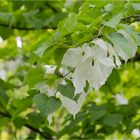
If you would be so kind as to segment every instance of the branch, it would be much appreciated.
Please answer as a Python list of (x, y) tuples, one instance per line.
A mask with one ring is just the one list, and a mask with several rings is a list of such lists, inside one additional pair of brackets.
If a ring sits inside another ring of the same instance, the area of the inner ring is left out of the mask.
[[(72, 71), (69, 72), (65, 74), (65, 75), (60, 78), (62, 78), (59, 83), (58, 85), (59, 87), (60, 83), (61, 85), (65, 77), (69, 75)], [(57, 89), (54, 94), (56, 97), (57, 92), (59, 91), (58, 88)]]
[[(16, 26), (10, 26), (10, 28), (8, 24), (0, 23), (1, 28), (2, 27), (5, 27), (11, 29), (24, 30), (28, 30), (26, 31), (33, 30), (37, 30), (37, 28), (33, 27), (21, 27), (14, 25)], [(43, 27), (39, 29), (54, 29), (55, 31), (56, 27), (43, 26)]]
[[(37, 30), (37, 28), (33, 27), (22, 27), (15, 25), (9, 26), (9, 24), (0, 23), (1, 28), (2, 27), (5, 27), (10, 29), (25, 30), (29, 31), (30, 30)], [(140, 19), (140, 15), (131, 15), (133, 16), (129, 16), (122, 19), (124, 21), (128, 21), (132, 22), (139, 21)], [(57, 29), (57, 27), (45, 26), (44, 26), (41, 28), (39, 29), (55, 29), (53, 30)], [(59, 12), (57, 10), (48, 3), (46, 3), (47, 6), (51, 8), (54, 12)], [(133, 19), (132, 20), (132, 21), (129, 20)]]
[(0, 111), (0, 115), (3, 116), (7, 118), (11, 118), (11, 115), (8, 114)]
[[(39, 134), (46, 139), (53, 140), (55, 140), (50, 136), (48, 136), (44, 133), (38, 129), (26, 123), (25, 122), (24, 126), (33, 131)], [(0, 111), (0, 115), (10, 119), (13, 117), (11, 115)]]
[(46, 139), (52, 140), (54, 139), (50, 137), (52, 136), (48, 137), (50, 136), (46, 136), (46, 134), (45, 134), (36, 128), (35, 128), (28, 124), (24, 124), (24, 126), (25, 126), (31, 130), (35, 132), (36, 132), (42, 136)]
[(59, 11), (52, 6), (48, 1), (46, 4), (47, 7), (51, 9), (54, 13), (58, 13)]
[(129, 22), (127, 21), (132, 22), (139, 21), (140, 19), (140, 15), (131, 15), (133, 16), (128, 16), (122, 19), (124, 21), (126, 21)]

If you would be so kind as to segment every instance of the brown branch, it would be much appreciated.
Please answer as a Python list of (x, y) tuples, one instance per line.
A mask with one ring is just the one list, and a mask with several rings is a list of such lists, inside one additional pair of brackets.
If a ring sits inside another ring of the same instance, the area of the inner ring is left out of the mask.
[[(60, 84), (59, 82), (58, 86), (61, 85), (66, 76), (67, 76), (73, 71), (71, 71), (67, 73), (63, 76), (59, 78), (63, 78), (60, 80)], [(54, 94), (56, 97), (57, 92), (59, 91), (58, 88), (57, 89)]]
[[(28, 31), (31, 30), (37, 30), (38, 28), (33, 27), (22, 27), (15, 25), (9, 27), (9, 25), (8, 24), (0, 23), (0, 24), (1, 27), (5, 27), (11, 29), (24, 30)], [(39, 28), (40, 29), (54, 29), (55, 31), (56, 27), (44, 26), (41, 28)]]
[[(15, 25), (9, 26), (9, 24), (0, 23), (1, 28), (2, 27), (5, 27), (10, 29), (25, 30), (27, 31), (32, 30), (36, 30), (39, 28), (31, 27), (22, 27)], [(128, 23), (128, 21), (131, 22), (139, 21), (140, 19), (140, 15), (133, 15), (131, 16), (125, 17), (121, 20), (123, 21), (127, 21)], [(57, 27), (45, 26), (44, 26), (41, 28), (38, 29), (55, 29), (53, 30), (57, 29)], [(46, 3), (47, 6), (52, 6), (48, 3)], [(55, 12), (57, 12), (57, 10), (55, 9), (52, 10)]]
[(35, 132), (36, 132), (45, 138), (45, 139), (54, 140), (51, 136), (48, 136), (36, 128), (35, 128), (28, 124), (24, 124), (24, 126), (25, 126), (29, 129)]
[[(50, 136), (49, 136), (38, 129), (26, 123), (25, 122), (24, 126), (33, 131), (41, 135), (43, 138), (51, 140), (55, 140)], [(10, 119), (13, 117), (11, 115), (4, 112), (0, 111), (0, 116), (3, 116)]]
[(46, 6), (51, 9), (54, 13), (58, 13), (59, 11), (48, 2), (47, 1)]
[(7, 118), (11, 118), (12, 117), (8, 114), (0, 111), (0, 116), (3, 116)]

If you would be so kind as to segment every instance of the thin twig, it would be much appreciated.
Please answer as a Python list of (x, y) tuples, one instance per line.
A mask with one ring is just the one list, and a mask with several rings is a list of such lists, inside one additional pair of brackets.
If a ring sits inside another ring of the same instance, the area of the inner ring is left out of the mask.
[[(26, 123), (25, 122), (24, 126), (33, 131), (39, 134), (44, 138), (46, 139), (55, 140), (50, 136), (46, 136), (48, 135), (44, 133), (38, 129), (33, 127), (33, 126), (30, 125)], [(0, 111), (0, 115), (10, 119), (13, 117), (8, 113), (7, 113)]]
[[(69, 72), (63, 76), (58, 85), (59, 87), (60, 83), (61, 85), (65, 77), (71, 73), (71, 71)], [(57, 91), (56, 89), (54, 96), (56, 96), (57, 92), (59, 91), (57, 87)]]
[(46, 4), (47, 8), (48, 7), (55, 13), (56, 13), (60, 12), (48, 2)]
[(103, 25), (100, 29), (96, 29), (98, 30), (98, 33), (96, 37), (97, 39), (102, 33), (103, 35), (102, 30), (105, 26)]

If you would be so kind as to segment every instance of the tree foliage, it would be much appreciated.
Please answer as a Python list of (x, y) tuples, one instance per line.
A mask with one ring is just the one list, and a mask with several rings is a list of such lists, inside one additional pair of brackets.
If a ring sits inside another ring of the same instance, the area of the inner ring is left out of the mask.
[(1, 133), (0, 138), (3, 139), (3, 132), (9, 132), (8, 139), (82, 139), (105, 139), (116, 138), (135, 139), (140, 137), (140, 122), (139, 109), (140, 105), (139, 88), (140, 74), (139, 70), (140, 66), (140, 52), (139, 48), (140, 44), (140, 26), (139, 22), (140, 16), (140, 2), (133, 0), (128, 1), (108, 0), (81, 0), (41, 1), (25, 1), (2, 1), (0, 4), (0, 129)]

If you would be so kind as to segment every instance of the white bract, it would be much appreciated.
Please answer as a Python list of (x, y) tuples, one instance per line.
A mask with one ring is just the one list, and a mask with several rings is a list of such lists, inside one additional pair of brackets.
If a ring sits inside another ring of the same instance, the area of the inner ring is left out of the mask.
[(95, 43), (90, 47), (87, 43), (83, 44), (83, 46), (81, 49), (80, 47), (76, 48), (69, 49), (64, 56), (62, 62), (62, 64), (75, 69), (73, 74), (72, 77), (72, 81), (75, 87), (75, 94), (77, 94), (82, 92), (85, 90), (83, 90), (86, 84), (86, 80), (89, 84), (89, 90), (95, 88), (95, 90), (98, 90), (105, 82), (110, 74), (112, 70), (115, 66), (113, 56), (115, 56), (117, 66), (118, 65), (121, 63), (118, 57), (109, 43), (106, 42), (101, 39), (96, 39), (91, 42)]
[(109, 40), (113, 43), (115, 52), (124, 60), (125, 60), (126, 63), (127, 61), (127, 60), (133, 57), (134, 56), (135, 56), (137, 48), (137, 44), (136, 43), (131, 36), (127, 34), (124, 30), (118, 30), (118, 32), (114, 32), (109, 34), (108, 36)]
[(77, 102), (62, 95), (61, 94), (61, 99), (62, 103), (66, 108), (69, 112), (75, 116), (78, 111), (79, 111), (82, 104), (82, 102), (86, 95), (84, 90), (88, 81), (88, 92), (92, 91), (94, 87), (96, 91), (104, 84), (114, 68), (118, 67), (121, 65), (120, 56), (126, 62), (128, 59), (133, 57), (136, 53), (137, 47), (136, 43), (131, 36), (127, 34), (124, 30), (118, 30), (118, 32), (113, 32), (108, 35), (108, 39), (112, 42), (113, 46), (109, 43), (103, 40), (98, 38), (91, 41), (90, 46), (88, 43), (84, 43), (82, 47), (72, 48), (67, 50), (67, 51), (64, 55), (62, 61), (62, 65), (69, 70), (69, 67), (73, 69), (73, 72), (70, 73), (70, 77), (68, 76), (66, 77), (72, 81), (75, 88), (75, 95), (79, 94), (80, 93), (81, 94), (79, 99), (78, 102)]
[(77, 102), (71, 99), (66, 97), (61, 94), (60, 93), (61, 101), (63, 105), (67, 110), (67, 111), (71, 113), (74, 117), (75, 119), (75, 115), (79, 112), (83, 102), (86, 96), (87, 95), (83, 92), (80, 96)]
[(46, 74), (54, 74), (55, 70), (56, 70), (56, 66), (54, 65), (44, 65), (43, 67)]

